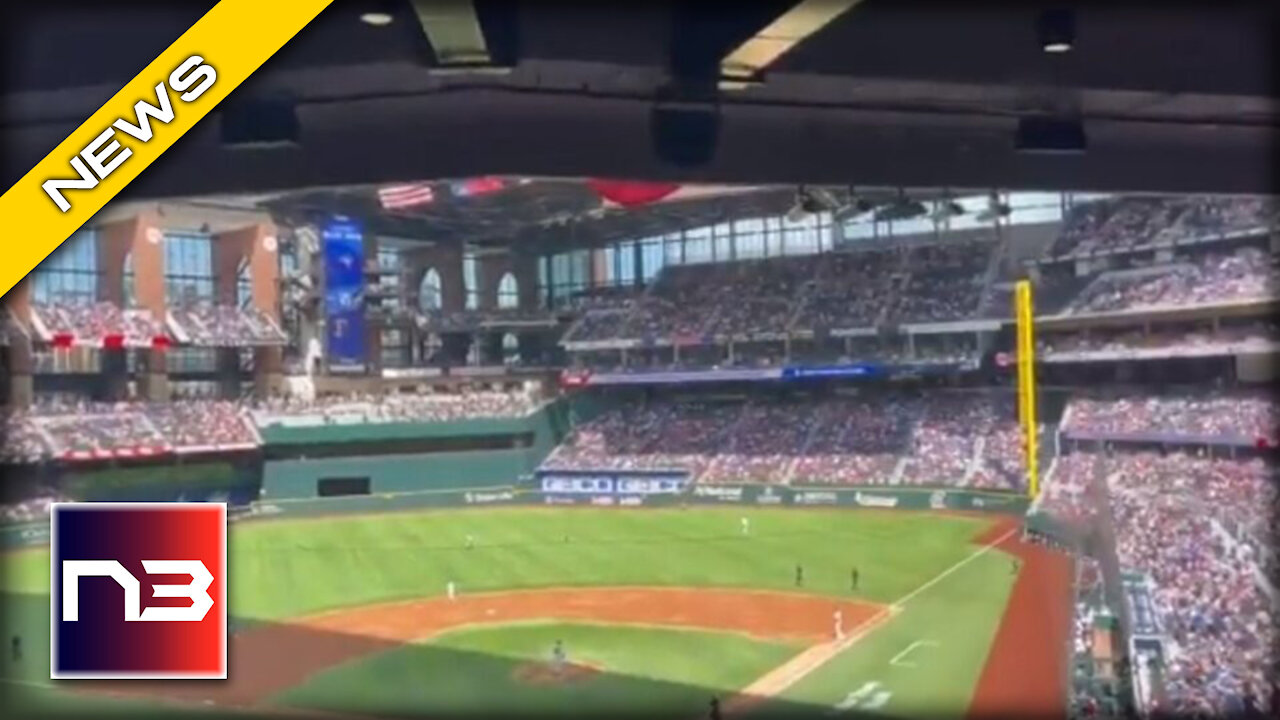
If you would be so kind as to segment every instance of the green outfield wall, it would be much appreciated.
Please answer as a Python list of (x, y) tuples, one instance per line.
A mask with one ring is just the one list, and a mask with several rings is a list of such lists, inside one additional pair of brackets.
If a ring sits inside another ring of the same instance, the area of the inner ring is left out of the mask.
[[(319, 498), (323, 482), (344, 479), (367, 482), (368, 495), (443, 490), (459, 490), (498, 485), (511, 485), (535, 470), (563, 437), (567, 410), (562, 403), (554, 403), (525, 418), (434, 423), (395, 423), (309, 427), (268, 427), (262, 434), (274, 456), (283, 448), (291, 450), (294, 457), (268, 459), (263, 465), (261, 500)], [(360, 444), (453, 438), (461, 440), (510, 437), (513, 445), (507, 448), (364, 454), (360, 453)], [(306, 448), (323, 446), (331, 453), (324, 458), (306, 457)], [(342, 449), (337, 456), (331, 454), (334, 447)]]

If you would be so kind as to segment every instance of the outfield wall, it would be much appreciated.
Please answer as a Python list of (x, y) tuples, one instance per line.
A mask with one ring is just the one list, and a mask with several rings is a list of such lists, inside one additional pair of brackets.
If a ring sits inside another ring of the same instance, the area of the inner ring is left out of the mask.
[[(782, 486), (697, 486), (681, 494), (559, 494), (505, 484), (486, 487), (388, 492), (366, 495), (327, 498), (307, 497), (267, 499), (254, 503), (248, 512), (233, 513), (232, 519), (237, 521), (266, 519), (278, 517), (302, 517), (486, 506), (610, 507), (753, 506), (876, 508), (880, 509), (973, 511), (1022, 515), (1027, 509), (1027, 499), (1012, 494), (967, 490), (945, 490), (924, 488), (894, 489), (879, 487), (828, 489), (795, 488)], [(49, 536), (48, 522), (0, 526), (0, 550), (47, 544)]]
[(920, 488), (890, 489), (879, 487), (828, 489), (819, 490), (778, 486), (698, 486), (681, 494), (573, 493), (549, 493), (536, 489), (505, 485), (465, 490), (444, 490), (391, 493), (334, 498), (296, 498), (256, 503), (251, 517), (300, 516), (383, 512), (452, 507), (505, 506), (658, 507), (732, 505), (802, 507), (832, 507), (925, 510), (973, 511), (1022, 515), (1027, 509), (1027, 498), (1005, 493)]

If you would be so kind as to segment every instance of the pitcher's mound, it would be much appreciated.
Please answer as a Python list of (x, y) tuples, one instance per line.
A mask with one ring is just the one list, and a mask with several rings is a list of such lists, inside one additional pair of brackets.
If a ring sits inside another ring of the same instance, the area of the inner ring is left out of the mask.
[(513, 671), (512, 676), (515, 681), (529, 686), (556, 686), (572, 684), (578, 684), (588, 681), (602, 670), (601, 666), (591, 663), (578, 662), (564, 664), (557, 669), (553, 664), (544, 662), (529, 662), (520, 665)]

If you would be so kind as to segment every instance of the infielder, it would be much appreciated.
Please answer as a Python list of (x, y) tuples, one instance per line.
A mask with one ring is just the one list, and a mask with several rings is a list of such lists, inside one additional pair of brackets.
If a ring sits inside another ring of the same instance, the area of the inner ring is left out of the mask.
[(557, 640), (554, 645), (552, 651), (552, 664), (554, 672), (558, 674), (561, 672), (566, 662), (566, 653), (561, 640)]
[(454, 581), (450, 581), (447, 583), (446, 590), (448, 599), (451, 601), (455, 600), (456, 596), (456, 587)]
[(834, 630), (835, 640), (841, 640), (844, 638), (843, 625), (843, 618), (841, 609), (836, 609), (833, 614)]
[(747, 517), (743, 517), (740, 519), (741, 527), (741, 531), (743, 536), (749, 535), (750, 529), (750, 522)]

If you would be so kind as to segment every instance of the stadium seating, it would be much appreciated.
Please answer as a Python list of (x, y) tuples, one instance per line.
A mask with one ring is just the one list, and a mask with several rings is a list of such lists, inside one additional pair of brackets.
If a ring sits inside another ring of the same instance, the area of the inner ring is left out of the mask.
[[(691, 403), (657, 402), (614, 409), (582, 425), (543, 463), (544, 469), (613, 470), (685, 469), (701, 483), (789, 482), (799, 485), (894, 485), (963, 486), (1015, 490), (1022, 484), (1021, 451), (1010, 398), (976, 393), (934, 394), (925, 398), (895, 394), (857, 399), (835, 398), (800, 403), (756, 400), (746, 403)], [(986, 434), (997, 438), (985, 451)]]
[(1182, 242), (1230, 233), (1261, 230), (1276, 221), (1276, 205), (1259, 198), (1191, 197), (1129, 197), (1106, 199), (1082, 204), (1073, 208), (1066, 217), (1063, 231), (1051, 250), (1053, 256), (1080, 256), (1102, 251), (1130, 250), (1159, 243)]
[(1274, 297), (1280, 276), (1276, 257), (1257, 248), (1247, 247), (1230, 252), (1216, 252), (1138, 270), (1106, 274), (1097, 278), (1076, 296), (1066, 308), (1067, 314), (1131, 311), (1154, 308), (1256, 300)]
[(469, 419), (523, 417), (537, 408), (537, 401), (524, 394), (497, 392), (466, 392), (458, 394), (396, 394), (383, 396), (359, 395), (330, 396), (309, 400), (292, 397), (276, 397), (256, 403), (251, 412), (258, 427), (302, 421), (323, 423), (338, 422), (381, 423), (416, 422), (443, 422)]
[(240, 308), (234, 306), (200, 303), (170, 309), (171, 322), (175, 324), (174, 336), (196, 346), (217, 347), (236, 347), (286, 344), (287, 339), (280, 327), (264, 313), (254, 307)]
[(83, 344), (99, 344), (108, 338), (118, 338), (124, 346), (150, 346), (156, 337), (167, 336), (164, 327), (149, 311), (137, 309), (122, 310), (116, 305), (106, 302), (77, 304), (69, 303), (50, 303), (33, 305), (32, 313), (52, 338), (66, 337)]
[(1235, 327), (1223, 327), (1215, 330), (1157, 331), (1147, 334), (1140, 330), (1127, 330), (1118, 332), (1098, 331), (1087, 333), (1060, 334), (1037, 339), (1037, 354), (1047, 359), (1066, 356), (1088, 356), (1092, 355), (1170, 357), (1209, 354), (1223, 354), (1245, 350), (1263, 350), (1273, 347), (1280, 336), (1280, 330), (1274, 323), (1257, 322)]
[(1148, 573), (1156, 585), (1155, 598), (1164, 628), (1174, 643), (1163, 675), (1169, 710), (1181, 716), (1222, 716), (1239, 711), (1245, 694), (1264, 699), (1269, 695), (1275, 631), (1267, 597), (1259, 590), (1253, 546), (1235, 539), (1223, 521), (1242, 521), (1246, 527), (1268, 527), (1267, 515), (1275, 509), (1275, 472), (1260, 461), (1240, 461), (1142, 453), (1109, 460), (1109, 483), (1121, 566)]
[(1160, 395), (1081, 396), (1073, 398), (1069, 404), (1063, 429), (1120, 438), (1126, 435), (1162, 435), (1174, 438), (1218, 439), (1251, 445), (1259, 439), (1273, 439), (1278, 437), (1277, 418), (1271, 398), (1259, 392), (1208, 393), (1202, 392)]

